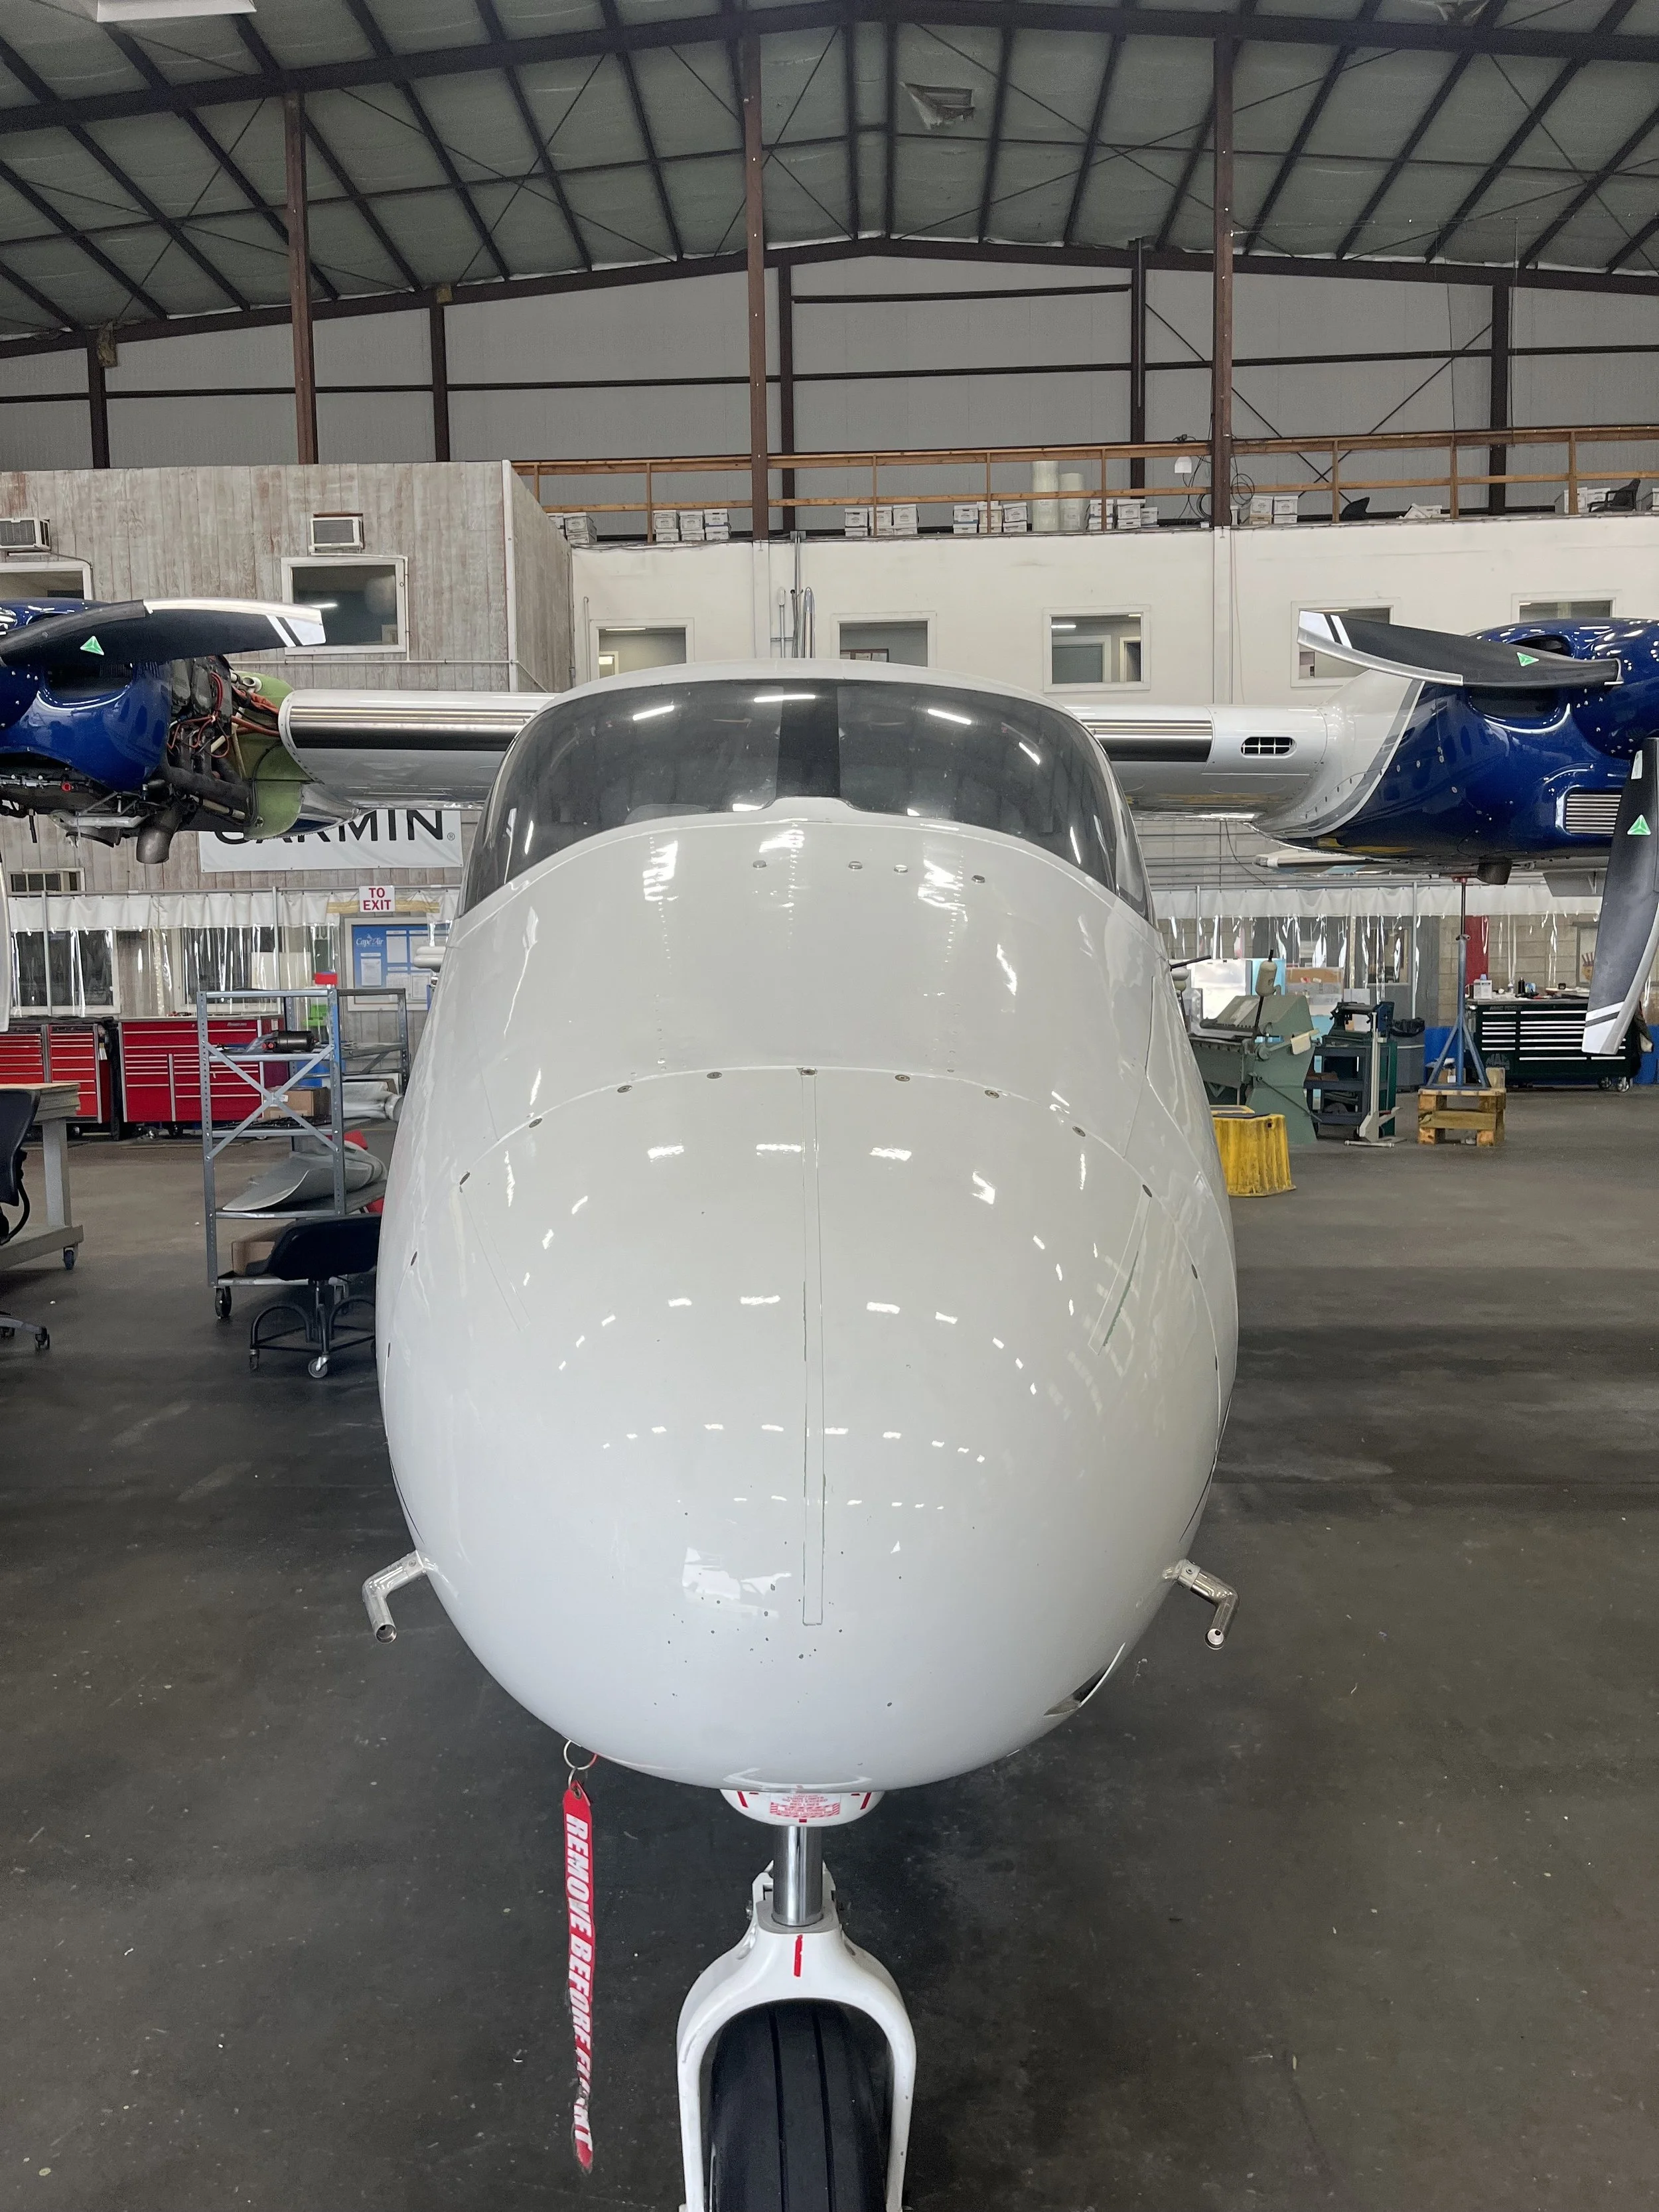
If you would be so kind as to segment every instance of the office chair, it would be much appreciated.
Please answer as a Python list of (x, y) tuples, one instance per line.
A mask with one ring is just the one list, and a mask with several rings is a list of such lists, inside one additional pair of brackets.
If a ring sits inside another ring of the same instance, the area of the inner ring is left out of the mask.
[(1589, 512), (1595, 513), (1632, 512), (1636, 509), (1641, 481), (1638, 477), (1610, 490), (1603, 497), (1590, 503)]
[[(25, 1138), (34, 1117), (35, 1094), (27, 1089), (0, 1089), (0, 1248), (15, 1236), (29, 1219), (30, 1205), (22, 1175)], [(21, 1329), (33, 1335), (37, 1352), (49, 1349), (49, 1333), (46, 1328), (0, 1310), (0, 1336), (9, 1337)], [(16, 1220), (9, 1220), (4, 1210), (9, 1206), (21, 1208)]]
[(292, 1224), (283, 1231), (269, 1257), (247, 1269), (250, 1277), (308, 1285), (309, 1303), (285, 1299), (262, 1308), (253, 1319), (249, 1335), (249, 1369), (258, 1371), (261, 1352), (273, 1349), (308, 1353), (307, 1371), (313, 1380), (326, 1377), (335, 1352), (373, 1340), (373, 1322), (341, 1325), (341, 1317), (351, 1305), (372, 1306), (372, 1289), (353, 1291), (353, 1279), (373, 1276), (377, 1264), (380, 1217), (360, 1214)]

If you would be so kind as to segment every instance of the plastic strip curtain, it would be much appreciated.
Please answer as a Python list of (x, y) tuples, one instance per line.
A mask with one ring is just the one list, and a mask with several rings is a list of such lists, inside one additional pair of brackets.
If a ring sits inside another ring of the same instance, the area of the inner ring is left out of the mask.
[(16, 931), (11, 950), (14, 1004), (17, 1012), (35, 1016), (48, 1011), (70, 1018), (113, 1013), (137, 1018), (193, 1013), (198, 990), (295, 988), (310, 984), (317, 972), (337, 972), (338, 932), (331, 924), (276, 927), (268, 926), (58, 931), (51, 931), (51, 989), (48, 1000), (41, 932)]
[(1259, 974), (1261, 963), (1270, 963), (1279, 986), (1331, 999), (1345, 992), (1370, 993), (1392, 986), (1401, 1014), (1415, 1012), (1423, 957), (1433, 953), (1432, 918), (1345, 913), (1334, 907), (1330, 913), (1284, 916), (1208, 916), (1160, 922), (1171, 960), (1244, 962), (1247, 973)]

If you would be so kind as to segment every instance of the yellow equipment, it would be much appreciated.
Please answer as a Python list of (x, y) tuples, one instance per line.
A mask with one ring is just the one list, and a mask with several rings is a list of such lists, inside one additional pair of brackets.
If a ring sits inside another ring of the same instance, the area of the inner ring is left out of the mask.
[(1227, 1189), (1232, 1197), (1273, 1194), (1292, 1189), (1286, 1121), (1284, 1115), (1255, 1115), (1242, 1109), (1212, 1109), (1214, 1127)]

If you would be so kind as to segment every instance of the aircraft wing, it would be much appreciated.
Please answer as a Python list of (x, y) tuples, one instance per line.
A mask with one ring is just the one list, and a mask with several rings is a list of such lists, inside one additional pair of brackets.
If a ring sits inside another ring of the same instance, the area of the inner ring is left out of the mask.
[(539, 693), (327, 690), (293, 690), (282, 703), (278, 722), (283, 741), (313, 781), (366, 806), (411, 804), (483, 805), (506, 752), (520, 727), (558, 695)]
[(1604, 883), (1583, 1042), (1585, 1054), (1608, 1054), (1617, 1052), (1646, 986), (1659, 945), (1659, 742), (1650, 740), (1633, 758), (1628, 781), (1621, 793)]
[(313, 608), (283, 603), (202, 599), (157, 599), (90, 606), (22, 624), (0, 642), (0, 664), (27, 668), (61, 663), (78, 653), (124, 664), (151, 664), (207, 656), (318, 646), (326, 641), (321, 612)]
[(1620, 659), (1577, 660), (1565, 655), (1480, 637), (1452, 635), (1336, 614), (1304, 613), (1298, 626), (1302, 645), (1363, 667), (1432, 684), (1486, 690), (1587, 688), (1617, 682), (1622, 672)]

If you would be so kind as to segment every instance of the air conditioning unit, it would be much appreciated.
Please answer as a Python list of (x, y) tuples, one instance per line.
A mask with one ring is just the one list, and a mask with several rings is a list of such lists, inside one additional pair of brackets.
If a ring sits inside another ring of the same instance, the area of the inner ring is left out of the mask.
[(37, 516), (0, 518), (0, 553), (30, 553), (50, 550), (51, 530), (48, 520)]
[(361, 552), (365, 544), (363, 518), (360, 514), (326, 514), (312, 515), (309, 520), (309, 550), (313, 555)]

